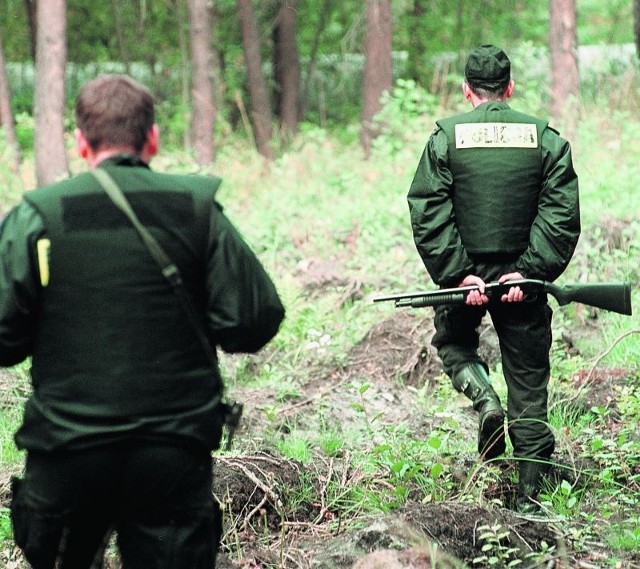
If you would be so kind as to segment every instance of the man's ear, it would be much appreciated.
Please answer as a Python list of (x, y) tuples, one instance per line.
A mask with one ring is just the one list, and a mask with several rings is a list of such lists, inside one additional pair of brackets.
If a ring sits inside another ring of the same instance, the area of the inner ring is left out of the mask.
[(471, 89), (466, 81), (463, 81), (461, 86), (464, 96), (467, 100), (471, 101), (471, 97), (472, 93)]
[(153, 124), (149, 131), (147, 135), (147, 139), (145, 145), (144, 151), (150, 158), (154, 156), (158, 153), (159, 145), (159, 128), (157, 124)]
[(76, 144), (76, 148), (80, 157), (86, 159), (89, 157), (91, 149), (89, 144), (83, 132), (78, 128), (74, 129), (74, 135)]
[(515, 88), (515, 84), (514, 80), (510, 80), (505, 91), (505, 99), (506, 99), (510, 98), (513, 94)]

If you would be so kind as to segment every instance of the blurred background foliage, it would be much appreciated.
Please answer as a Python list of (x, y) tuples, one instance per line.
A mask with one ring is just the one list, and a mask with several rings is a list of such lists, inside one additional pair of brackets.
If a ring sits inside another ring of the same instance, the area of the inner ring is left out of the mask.
[[(482, 43), (499, 43), (512, 57), (520, 96), (533, 89), (539, 102), (545, 106), (548, 89), (548, 3), (523, 0), (393, 0), (393, 56), (394, 80), (410, 80), (446, 105), (450, 104), (462, 78), (462, 64), (467, 49)], [(186, 0), (112, 0), (108, 2), (68, 0), (68, 74), (66, 88), (70, 109), (80, 84), (100, 71), (127, 72), (148, 84), (156, 94), (167, 137), (164, 142), (180, 144), (188, 127), (182, 94), (189, 68)], [(302, 69), (302, 85), (309, 84), (303, 122), (335, 130), (348, 139), (352, 138), (346, 127), (359, 119), (363, 62), (362, 46), (365, 30), (364, 3), (357, 0), (297, 0), (297, 37)], [(637, 69), (637, 58), (633, 47), (632, 0), (577, 0), (579, 56), (583, 96), (593, 101), (603, 92), (613, 94), (611, 75), (618, 77), (621, 87), (630, 90), (628, 71)], [(221, 132), (243, 132), (239, 97), (246, 98), (246, 70), (235, 0), (212, 1), (212, 40), (219, 67), (222, 99), (216, 126)], [(8, 70), (13, 109), (19, 124), (25, 125), (32, 114), (34, 71), (26, 4), (25, 0), (0, 0), (0, 29)], [(253, 2), (260, 29), (265, 74), (271, 78), (272, 25), (280, 0)], [(21, 128), (20, 145), (29, 150), (32, 141), (27, 128)]]

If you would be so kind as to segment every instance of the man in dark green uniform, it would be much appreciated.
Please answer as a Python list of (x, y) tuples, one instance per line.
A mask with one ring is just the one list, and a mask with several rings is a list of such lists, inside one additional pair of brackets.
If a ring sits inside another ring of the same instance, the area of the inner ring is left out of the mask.
[(570, 146), (547, 122), (512, 110), (506, 102), (514, 91), (508, 56), (500, 49), (489, 44), (472, 50), (465, 68), (464, 96), (473, 105), (473, 111), (437, 122), (437, 128), (428, 141), (407, 196), (416, 247), (433, 281), (441, 287), (478, 285), (479, 289), (470, 294), (465, 305), (437, 307), (435, 311), (436, 332), (432, 341), (455, 388), (471, 399), (479, 417), (478, 451), (483, 459), (494, 459), (505, 451), (504, 410), (490, 383), (487, 364), (478, 355), (479, 338), (477, 329), (488, 310), (500, 341), (503, 373), (507, 384), (508, 432), (519, 467), (518, 510), (525, 512), (534, 509), (541, 479), (554, 448), (554, 437), (547, 420), (551, 310), (545, 297), (527, 298), (516, 285), (497, 301), (490, 303), (483, 290), (486, 282), (531, 278), (553, 281), (565, 270), (573, 254), (580, 232), (578, 181), (572, 163)]
[[(219, 447), (223, 420), (222, 381), (184, 308), (126, 217), (114, 205), (90, 171), (67, 180), (28, 193), (3, 221), (0, 232), (0, 365), (13, 366), (31, 355), (33, 392), (26, 405), (23, 422), (15, 437), (19, 448), (28, 450), (24, 478), (15, 481), (11, 512), (15, 539), (35, 569), (71, 568), (80, 569), (100, 564), (105, 540), (115, 529), (124, 566), (130, 569), (212, 569), (221, 533), (221, 512), (212, 497), (212, 450)], [(214, 199), (220, 179), (156, 173), (148, 166), (159, 147), (153, 100), (147, 89), (127, 76), (105, 75), (91, 81), (81, 89), (76, 105), (78, 151), (91, 167), (106, 170), (127, 197), (141, 222), (148, 228), (178, 268), (210, 345), (231, 352), (256, 352), (276, 334), (285, 312), (271, 279)]]

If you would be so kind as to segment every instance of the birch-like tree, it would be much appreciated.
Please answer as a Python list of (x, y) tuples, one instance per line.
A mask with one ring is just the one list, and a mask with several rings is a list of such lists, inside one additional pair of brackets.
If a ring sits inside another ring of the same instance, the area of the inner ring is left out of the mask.
[(38, 185), (47, 185), (69, 174), (64, 135), (65, 77), (67, 40), (66, 35), (66, 0), (48, 0), (37, 2), (36, 78), (35, 91), (35, 154), (36, 176)]

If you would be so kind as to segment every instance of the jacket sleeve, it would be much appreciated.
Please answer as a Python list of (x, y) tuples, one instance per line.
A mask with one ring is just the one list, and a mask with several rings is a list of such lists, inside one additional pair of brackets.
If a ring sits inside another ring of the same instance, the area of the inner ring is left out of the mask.
[(40, 288), (36, 249), (37, 240), (44, 235), (43, 223), (38, 213), (25, 202), (11, 210), (0, 226), (0, 366), (8, 367), (18, 364), (32, 353), (34, 325)]
[(524, 277), (553, 281), (559, 277), (567, 267), (571, 259), (578, 241), (581, 229), (580, 218), (578, 179), (573, 167), (570, 144), (551, 129), (546, 129), (542, 138), (543, 160), (543, 182), (539, 199), (538, 210), (530, 232), (529, 246), (516, 262), (516, 268)]
[(214, 345), (219, 345), (225, 352), (256, 352), (274, 337), (284, 317), (285, 311), (274, 284), (255, 255), (232, 224), (217, 208), (213, 208), (210, 227), (208, 269), (207, 280), (208, 300), (207, 319), (210, 338)]
[(453, 178), (448, 165), (448, 146), (445, 134), (442, 130), (437, 130), (430, 138), (421, 157), (407, 197), (415, 245), (432, 280), (440, 286), (457, 286), (464, 277), (473, 272), (473, 266), (464, 248), (456, 224), (452, 199)]

